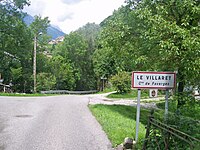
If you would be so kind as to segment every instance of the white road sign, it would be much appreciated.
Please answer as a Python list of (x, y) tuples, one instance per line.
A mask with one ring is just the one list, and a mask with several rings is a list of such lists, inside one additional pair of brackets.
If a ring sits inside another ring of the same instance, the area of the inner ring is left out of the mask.
[(133, 72), (132, 75), (132, 88), (143, 89), (153, 89), (151, 88), (160, 89), (173, 89), (175, 87), (176, 81), (176, 74), (173, 72)]

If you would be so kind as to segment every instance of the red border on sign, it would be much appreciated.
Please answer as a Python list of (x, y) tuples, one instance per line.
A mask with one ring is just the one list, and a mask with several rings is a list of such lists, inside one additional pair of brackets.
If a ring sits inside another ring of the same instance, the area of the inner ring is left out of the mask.
[[(145, 72), (141, 71), (133, 71), (132, 74), (132, 88), (143, 89), (164, 89), (162, 90), (167, 89), (174, 89), (176, 86), (176, 73), (174, 72), (151, 72), (145, 71), (147, 72), (143, 71)], [(166, 87), (168, 88), (162, 87), (154, 87), (156, 86), (152, 87), (137, 87), (139, 86), (135, 87), (134, 86), (134, 73), (150, 74), (173, 74), (174, 76), (174, 87)]]

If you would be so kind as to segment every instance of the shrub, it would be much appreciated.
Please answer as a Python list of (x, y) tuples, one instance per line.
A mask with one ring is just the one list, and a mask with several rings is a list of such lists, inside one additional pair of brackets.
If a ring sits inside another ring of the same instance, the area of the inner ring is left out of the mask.
[(111, 82), (114, 87), (117, 91), (117, 92), (123, 94), (121, 93), (126, 93), (130, 92), (131, 88), (131, 78), (129, 74), (130, 73), (124, 72), (119, 72), (119, 73), (111, 78)]
[(47, 90), (51, 90), (55, 88), (56, 80), (55, 76), (52, 75), (47, 73), (40, 73), (38, 74), (37, 75), (37, 89), (38, 91)]
[[(166, 149), (166, 145), (169, 149), (173, 150), (177, 150), (175, 149), (182, 150), (189, 150), (191, 149), (196, 150), (200, 148), (200, 144), (199, 144), (198, 140), (200, 137), (199, 131), (200, 125), (199, 120), (195, 120), (192, 118), (182, 116), (178, 113), (172, 114), (174, 113), (169, 113), (168, 116), (168, 120), (166, 121), (162, 120), (165, 118), (159, 118), (162, 119), (158, 122), (164, 122), (166, 126), (167, 124), (167, 128), (163, 126), (162, 124), (156, 123), (154, 123), (158, 125), (154, 126), (151, 125), (149, 137), (145, 140), (148, 140), (147, 149), (147, 150), (154, 149)], [(180, 137), (175, 136), (172, 134), (170, 134), (170, 132), (174, 133)], [(174, 128), (174, 130), (170, 129), (167, 129), (170, 127)], [(198, 139), (196, 140), (192, 139), (194, 138)], [(177, 133), (178, 129), (179, 133)], [(188, 135), (190, 136), (186, 136), (186, 134)], [(182, 134), (180, 134), (181, 131)], [(171, 131), (169, 132), (166, 131)]]

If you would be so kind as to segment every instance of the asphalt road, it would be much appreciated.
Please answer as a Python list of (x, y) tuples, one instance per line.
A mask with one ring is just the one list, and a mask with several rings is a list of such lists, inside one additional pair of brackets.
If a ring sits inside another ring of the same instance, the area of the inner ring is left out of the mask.
[(91, 113), (87, 106), (89, 100), (87, 96), (75, 96), (64, 96), (42, 97), (0, 97), (0, 150), (108, 150), (112, 149), (111, 144), (99, 124), (95, 119)]

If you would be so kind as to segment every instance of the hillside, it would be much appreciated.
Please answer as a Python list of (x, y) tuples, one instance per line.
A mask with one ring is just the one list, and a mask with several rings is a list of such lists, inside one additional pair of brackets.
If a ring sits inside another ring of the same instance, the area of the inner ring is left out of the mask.
[[(64, 36), (66, 34), (59, 29), (51, 25), (49, 25), (51, 26), (47, 28), (47, 34), (53, 38), (51, 39), (55, 39), (61, 36)], [(31, 17), (33, 16), (26, 14), (28, 15), (24, 17), (24, 22), (28, 25), (29, 25), (34, 21), (34, 17)]]

